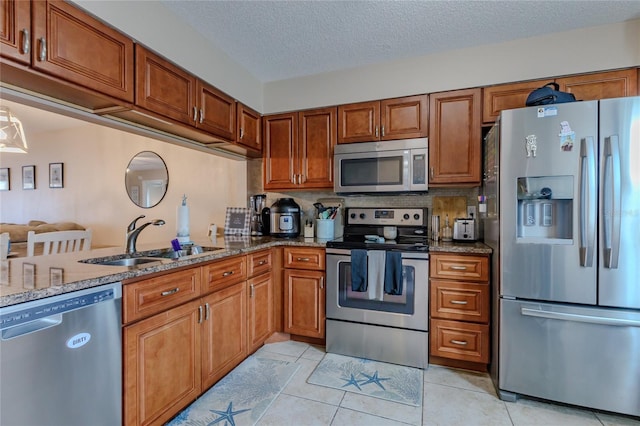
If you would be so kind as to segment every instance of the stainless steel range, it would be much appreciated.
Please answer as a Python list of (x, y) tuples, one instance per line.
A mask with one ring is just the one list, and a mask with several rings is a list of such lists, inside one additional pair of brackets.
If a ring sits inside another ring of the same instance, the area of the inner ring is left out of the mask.
[(348, 208), (347, 211), (343, 238), (327, 242), (326, 257), (327, 277), (326, 298), (326, 351), (421, 368), (428, 368), (428, 258), (427, 209), (415, 208)]

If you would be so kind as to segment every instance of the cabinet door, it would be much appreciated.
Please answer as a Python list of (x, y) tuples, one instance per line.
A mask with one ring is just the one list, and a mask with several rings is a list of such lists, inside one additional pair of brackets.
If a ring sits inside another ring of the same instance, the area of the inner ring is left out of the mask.
[(248, 297), (248, 353), (252, 353), (261, 346), (264, 342), (274, 331), (273, 322), (273, 281), (270, 273), (266, 273), (247, 281)]
[(428, 135), (428, 95), (417, 95), (408, 97), (393, 99), (389, 99), (381, 101), (381, 122), (380, 139), (385, 140), (402, 139), (424, 137)]
[(66, 2), (65, 1), (33, 1), (33, 27), (32, 66), (41, 71), (128, 102), (134, 102), (134, 45), (132, 40)]
[(263, 138), (265, 145), (263, 164), (264, 172), (264, 190), (281, 189), (290, 189), (295, 187), (294, 180), (294, 175), (297, 176), (298, 170), (293, 166), (298, 162), (297, 141), (298, 134), (297, 125), (297, 113), (288, 113), (263, 117)]
[(195, 96), (196, 90), (196, 80), (192, 75), (152, 52), (137, 44), (136, 49), (136, 95), (135, 104), (141, 107), (189, 125), (194, 126), (198, 115)]
[(242, 361), (247, 356), (247, 336), (246, 332), (247, 300), (245, 283), (244, 281), (217, 292), (201, 299), (204, 312), (202, 347), (202, 373), (203, 389), (210, 387)]
[(238, 102), (237, 105), (237, 118), (236, 141), (239, 144), (245, 147), (261, 152), (262, 150), (261, 125), (261, 117), (259, 113)]
[(320, 338), (324, 338), (325, 322), (325, 305), (324, 272), (304, 270), (287, 269), (284, 273), (284, 295), (285, 299), (284, 332), (292, 334)]
[(429, 122), (429, 163), (430, 171), (429, 186), (480, 185), (481, 173), (481, 152), (480, 89), (463, 90), (437, 93), (429, 95), (430, 103), (429, 111), (430, 115)]
[(0, 0), (0, 40), (2, 49), (0, 49), (0, 56), (8, 58), (26, 64), (30, 64), (31, 26), (31, 18), (30, 13), (31, 9), (29, 1), (5, 0)]
[(200, 361), (201, 353), (199, 314), (199, 301), (193, 301), (123, 328), (124, 358), (124, 425), (163, 424), (200, 395), (201, 389)]
[(333, 149), (335, 145), (337, 133), (336, 122), (336, 108), (327, 108), (299, 112), (299, 167), (301, 178), (301, 186), (305, 188), (333, 188)]
[(598, 100), (608, 98), (634, 96), (638, 93), (637, 82), (638, 81), (637, 70), (632, 69), (615, 71), (574, 76), (556, 79), (561, 91), (569, 92), (574, 94), (577, 100)]
[(346, 143), (375, 141), (379, 139), (380, 115), (380, 101), (374, 101), (372, 102), (366, 102), (343, 105), (338, 107), (338, 143)]
[(197, 83), (198, 105), (198, 119), (196, 123), (196, 127), (215, 135), (230, 141), (235, 141), (236, 113), (236, 109), (235, 100), (212, 86), (198, 79)]
[(521, 108), (526, 106), (526, 99), (532, 91), (554, 80), (550, 79), (538, 80), (516, 83), (499, 85), (483, 88), (483, 102), (482, 117), (483, 123), (494, 123), (502, 110)]

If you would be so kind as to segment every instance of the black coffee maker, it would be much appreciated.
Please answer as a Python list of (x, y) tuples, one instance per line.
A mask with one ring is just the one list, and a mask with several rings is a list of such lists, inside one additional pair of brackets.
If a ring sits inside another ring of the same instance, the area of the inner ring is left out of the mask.
[(266, 194), (258, 194), (250, 197), (251, 225), (251, 236), (258, 236), (269, 235), (269, 223), (265, 224), (264, 217), (264, 209), (269, 209), (266, 206)]

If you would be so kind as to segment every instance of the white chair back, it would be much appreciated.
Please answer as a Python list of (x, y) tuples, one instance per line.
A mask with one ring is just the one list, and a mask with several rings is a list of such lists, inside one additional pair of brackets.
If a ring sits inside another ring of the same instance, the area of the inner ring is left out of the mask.
[(88, 229), (83, 231), (79, 230), (48, 232), (36, 234), (34, 231), (29, 231), (27, 237), (27, 256), (35, 256), (35, 243), (43, 243), (43, 250), (42, 255), (81, 251), (88, 251), (91, 247), (92, 231)]
[(7, 259), (8, 253), (8, 249), (10, 234), (7, 232), (0, 234), (0, 260), (4, 260)]

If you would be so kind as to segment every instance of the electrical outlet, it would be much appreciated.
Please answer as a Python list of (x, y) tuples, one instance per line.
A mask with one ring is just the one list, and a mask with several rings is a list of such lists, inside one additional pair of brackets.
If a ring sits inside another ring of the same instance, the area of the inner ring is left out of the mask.
[(467, 206), (467, 218), (472, 218), (477, 219), (476, 206)]

